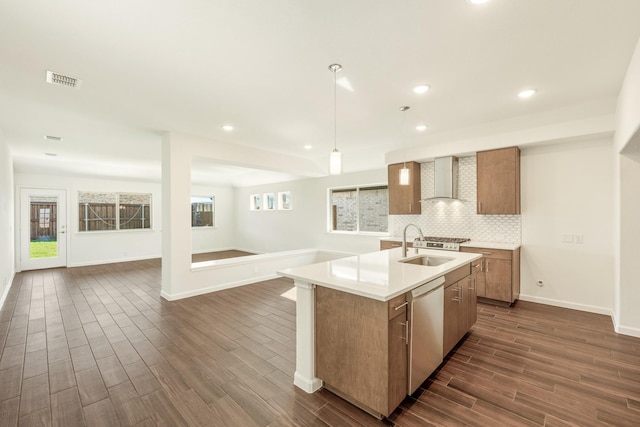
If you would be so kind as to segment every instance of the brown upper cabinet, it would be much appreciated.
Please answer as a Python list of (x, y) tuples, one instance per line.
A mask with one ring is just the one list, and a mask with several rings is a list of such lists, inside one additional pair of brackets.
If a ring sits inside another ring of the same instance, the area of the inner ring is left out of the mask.
[(507, 215), (520, 214), (520, 151), (517, 146), (508, 148), (478, 152), (476, 155), (477, 159), (477, 214), (492, 215), (502, 214)]
[(416, 214), (421, 214), (421, 180), (420, 163), (414, 162), (406, 162), (406, 166), (410, 171), (410, 183), (407, 187), (399, 185), (399, 170), (404, 167), (404, 163), (392, 164), (388, 166), (388, 183), (389, 205), (389, 215)]

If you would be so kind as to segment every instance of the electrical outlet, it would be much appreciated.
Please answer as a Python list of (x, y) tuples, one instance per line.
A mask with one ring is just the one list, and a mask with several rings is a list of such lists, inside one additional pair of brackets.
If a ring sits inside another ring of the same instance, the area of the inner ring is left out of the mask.
[(574, 242), (577, 244), (583, 244), (583, 235), (581, 234), (577, 234), (575, 235), (574, 236)]
[(562, 237), (562, 242), (565, 243), (573, 243), (574, 241), (574, 235), (572, 234), (563, 234)]

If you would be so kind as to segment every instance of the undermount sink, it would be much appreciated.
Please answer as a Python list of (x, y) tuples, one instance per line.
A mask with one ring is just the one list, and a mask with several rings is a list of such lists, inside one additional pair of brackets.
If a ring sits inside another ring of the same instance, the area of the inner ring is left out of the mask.
[(431, 256), (423, 255), (424, 256), (419, 256), (401, 260), (398, 262), (427, 266), (438, 266), (450, 261), (454, 260), (454, 258), (444, 257)]

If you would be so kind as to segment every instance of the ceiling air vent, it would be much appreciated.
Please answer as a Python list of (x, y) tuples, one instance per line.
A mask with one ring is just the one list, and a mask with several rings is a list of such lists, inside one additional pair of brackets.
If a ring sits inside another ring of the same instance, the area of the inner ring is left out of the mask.
[(44, 138), (45, 140), (52, 141), (60, 142), (64, 139), (62, 137), (49, 135), (45, 135)]
[(46, 77), (46, 81), (49, 83), (78, 89), (80, 86), (82, 81), (79, 79), (61, 74), (57, 73), (47, 70)]

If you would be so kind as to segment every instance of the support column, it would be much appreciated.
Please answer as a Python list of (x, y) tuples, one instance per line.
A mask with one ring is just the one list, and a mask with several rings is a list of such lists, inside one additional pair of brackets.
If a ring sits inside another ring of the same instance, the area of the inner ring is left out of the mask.
[(315, 377), (315, 287), (312, 283), (295, 280), (296, 292), (296, 371), (294, 377), (294, 385), (308, 393), (312, 393), (320, 389), (323, 384), (321, 379)]
[(172, 300), (183, 291), (189, 280), (191, 265), (191, 224), (190, 220), (191, 170), (191, 151), (186, 144), (173, 134), (167, 133), (162, 138), (162, 265), (161, 296), (168, 300)]

